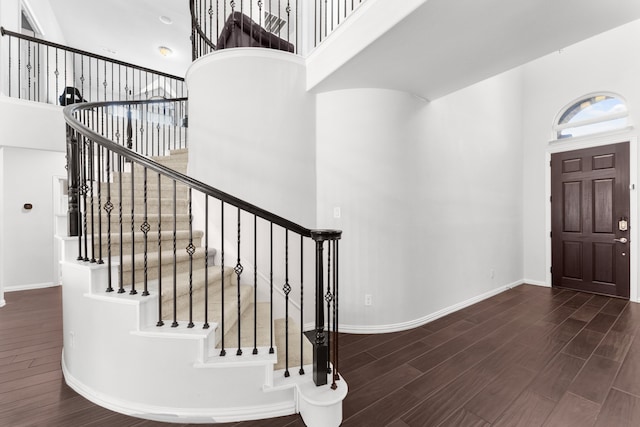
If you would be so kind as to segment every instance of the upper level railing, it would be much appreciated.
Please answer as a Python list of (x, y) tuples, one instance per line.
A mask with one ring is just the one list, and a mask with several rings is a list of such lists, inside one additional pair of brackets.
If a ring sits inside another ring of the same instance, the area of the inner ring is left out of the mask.
[[(235, 348), (235, 355), (242, 355), (247, 337), (252, 338), (252, 354), (274, 353), (274, 318), (282, 318), (285, 325), (283, 348), (278, 346), (278, 357), (284, 357), (284, 376), (290, 376), (290, 355), (294, 352), (299, 360), (299, 375), (305, 374), (304, 342), (308, 338), (313, 345), (313, 380), (318, 385), (327, 384), (327, 375), (332, 372), (332, 388), (337, 388), (338, 372), (338, 243), (342, 232), (333, 230), (311, 230), (209, 186), (166, 166), (142, 154), (164, 152), (161, 147), (149, 148), (135, 142), (135, 130), (142, 121), (153, 121), (155, 116), (143, 112), (159, 109), (178, 111), (183, 100), (165, 101), (134, 101), (73, 104), (66, 107), (69, 198), (69, 234), (78, 237), (78, 261), (108, 265), (108, 292), (158, 295), (157, 327), (185, 325), (190, 328), (197, 326), (207, 329), (213, 321), (221, 327), (220, 357), (227, 356), (228, 347)], [(305, 310), (311, 310), (316, 325), (313, 330), (302, 333), (290, 343), (290, 319), (294, 305), (299, 311), (301, 330), (305, 322)], [(269, 325), (258, 325), (257, 305), (259, 301), (268, 302), (270, 307)], [(304, 283), (310, 283), (312, 277), (315, 282), (313, 307), (309, 308), (304, 305)], [(243, 308), (253, 303), (253, 326), (241, 322)], [(214, 266), (209, 257), (209, 246), (219, 248), (220, 265)], [(225, 327), (226, 313), (234, 313), (235, 332)], [(213, 305), (217, 305), (222, 317), (213, 319)], [(253, 285), (250, 295), (242, 290), (245, 284)], [(269, 336), (260, 338), (260, 329), (267, 329)], [(305, 271), (305, 266), (314, 266), (315, 274)], [(235, 343), (229, 343), (228, 335), (238, 339)], [(174, 145), (171, 140), (173, 133), (169, 132), (168, 146)]]
[[(284, 50), (304, 55), (303, 43), (309, 50), (319, 44), (332, 32), (361, 4), (364, 0), (247, 0), (243, 1), (231, 0), (189, 0), (192, 19), (192, 44), (194, 60), (215, 50), (232, 47), (263, 47)], [(305, 29), (305, 24), (314, 27)]]
[(4, 70), (4, 85), (1, 91), (11, 97), (57, 105), (64, 105), (80, 101), (107, 101), (170, 98), (181, 98), (187, 96), (187, 89), (183, 78), (81, 50), (42, 40), (0, 28), (8, 55), (8, 68)]

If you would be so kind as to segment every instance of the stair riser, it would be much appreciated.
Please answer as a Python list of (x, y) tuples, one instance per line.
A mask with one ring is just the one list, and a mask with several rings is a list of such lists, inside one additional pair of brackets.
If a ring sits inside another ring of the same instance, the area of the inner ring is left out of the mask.
[[(129, 255), (133, 252), (142, 256), (145, 244), (143, 238), (135, 240), (135, 248), (132, 252), (132, 245), (131, 241), (123, 242), (123, 254)], [(147, 241), (147, 253), (157, 252), (158, 246), (157, 234), (153, 240), (150, 236)], [(184, 250), (189, 243), (189, 238), (180, 238), (176, 240), (176, 247), (180, 250)], [(119, 241), (112, 241), (111, 251), (112, 257), (120, 254), (120, 246)], [(173, 240), (163, 239), (161, 242), (163, 251), (173, 247)], [(105, 239), (103, 240), (102, 251), (103, 256), (107, 256), (108, 252), (108, 246)], [(196, 248), (201, 246), (201, 238), (193, 238), (193, 244)]]
[[(176, 229), (177, 231), (189, 229), (189, 220), (183, 216), (176, 220)], [(154, 218), (150, 217), (146, 220), (151, 228), (149, 232), (149, 237), (154, 232), (157, 236), (158, 227), (157, 214)], [(173, 218), (164, 218), (161, 223), (162, 231), (173, 231)], [(112, 215), (111, 228), (112, 236), (119, 232), (119, 224), (117, 218)], [(131, 227), (131, 222), (130, 215), (123, 218), (123, 229), (125, 233), (130, 233)], [(103, 213), (102, 222), (102, 229), (98, 230), (97, 219), (96, 220), (96, 231), (101, 231), (105, 235), (107, 231), (108, 222)], [(139, 231), (143, 222), (143, 218), (135, 218), (134, 223), (134, 227), (136, 231)], [(89, 220), (88, 226), (89, 234), (91, 231), (90, 218)]]
[[(223, 283), (219, 280), (210, 280), (209, 289), (209, 322), (220, 322), (221, 319), (219, 313), (221, 305), (221, 294), (220, 290)], [(194, 281), (192, 298), (194, 311), (194, 320), (200, 321), (204, 321), (204, 306), (205, 294), (204, 283), (201, 281)], [(236, 288), (231, 274), (225, 276), (224, 284), (225, 288), (225, 306), (231, 306), (236, 307), (237, 301)], [(189, 303), (189, 297), (187, 293), (179, 296), (176, 304), (178, 313), (188, 313)], [(173, 296), (163, 297), (162, 309), (165, 316), (169, 316), (173, 314)], [(171, 280), (165, 285), (172, 286)]]
[[(176, 263), (177, 274), (189, 272), (190, 264), (188, 256), (183, 256), (186, 252), (184, 248), (178, 248), (177, 251), (180, 255)], [(144, 256), (141, 254), (136, 254), (136, 266), (135, 273), (136, 283), (142, 282), (144, 276)], [(157, 260), (148, 259), (147, 272), (147, 276), (148, 280), (154, 280), (158, 278), (158, 271)], [(202, 248), (197, 248), (197, 252), (194, 256), (192, 269), (202, 268), (204, 261), (203, 257), (204, 251)], [(125, 286), (130, 286), (132, 279), (131, 266), (130, 262), (125, 262), (123, 273), (123, 282)], [(172, 260), (165, 260), (162, 265), (162, 272), (163, 276), (173, 273), (173, 264)]]

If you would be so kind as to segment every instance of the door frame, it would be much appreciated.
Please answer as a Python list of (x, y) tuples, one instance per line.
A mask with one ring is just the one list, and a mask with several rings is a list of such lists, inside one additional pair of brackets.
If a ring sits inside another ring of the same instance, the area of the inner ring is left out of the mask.
[(632, 255), (630, 262), (630, 301), (639, 302), (638, 265), (639, 254), (638, 249), (638, 242), (640, 223), (638, 213), (638, 137), (616, 133), (603, 136), (593, 136), (578, 138), (574, 141), (570, 140), (563, 140), (551, 141), (547, 146), (545, 154), (545, 222), (546, 286), (552, 287), (552, 276), (551, 272), (552, 260), (551, 229), (551, 170), (550, 163), (552, 154), (613, 144), (629, 142), (629, 179), (630, 187), (629, 191), (630, 203), (630, 251)]

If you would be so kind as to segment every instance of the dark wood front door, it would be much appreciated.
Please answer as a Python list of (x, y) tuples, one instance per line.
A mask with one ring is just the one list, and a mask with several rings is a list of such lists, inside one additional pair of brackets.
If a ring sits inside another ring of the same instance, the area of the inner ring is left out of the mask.
[(630, 264), (630, 239), (629, 152), (629, 143), (611, 145), (553, 154), (551, 166), (552, 198), (551, 202), (552, 222), (552, 286), (629, 298)]

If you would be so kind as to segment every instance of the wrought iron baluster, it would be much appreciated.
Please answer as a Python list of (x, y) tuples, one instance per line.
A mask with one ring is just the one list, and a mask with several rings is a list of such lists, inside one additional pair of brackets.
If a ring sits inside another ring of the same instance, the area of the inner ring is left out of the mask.
[(98, 183), (97, 189), (98, 191), (98, 217), (97, 221), (98, 227), (98, 234), (99, 240), (98, 245), (99, 251), (98, 260), (98, 264), (104, 264), (103, 256), (103, 252), (102, 225), (102, 182), (104, 175), (104, 161), (103, 150), (104, 150), (102, 146), (98, 146), (98, 160), (99, 170), (97, 179)]
[(205, 269), (204, 273), (205, 277), (205, 286), (204, 321), (203, 329), (208, 329), (210, 326), (208, 320), (209, 289), (209, 249), (208, 251), (209, 245), (209, 196), (204, 193), (205, 201), (205, 265)]
[(94, 203), (94, 182), (95, 178), (94, 161), (94, 142), (90, 140), (86, 140), (89, 144), (88, 156), (90, 160), (89, 163), (89, 174), (90, 178), (89, 185), (91, 212), (91, 263), (96, 263), (95, 250), (95, 237), (96, 231), (95, 226)]
[(225, 315), (224, 317), (225, 309), (225, 276), (224, 272), (225, 258), (225, 248), (224, 241), (225, 243), (224, 235), (225, 237), (224, 218), (224, 203), (225, 202), (221, 201), (221, 311), (223, 314), (221, 317), (221, 347), (220, 356), (226, 356), (225, 343), (224, 344), (225, 332)]
[(333, 270), (334, 274), (334, 279), (333, 281), (334, 285), (333, 318), (334, 347), (333, 354), (333, 381), (331, 387), (334, 391), (337, 387), (336, 381), (339, 380), (339, 321), (338, 317), (339, 313), (338, 300), (338, 283), (339, 271), (338, 273), (339, 263), (338, 259), (339, 253), (339, 240), (333, 240), (334, 250), (334, 266)]
[[(301, 235), (300, 238), (300, 327), (302, 332), (304, 326), (304, 236)], [(304, 352), (303, 347), (304, 339), (304, 334), (302, 333), (300, 335), (300, 364), (299, 375), (305, 375), (304, 366)]]
[(258, 354), (257, 343), (257, 308), (258, 304), (257, 297), (257, 289), (258, 285), (257, 278), (258, 265), (257, 260), (257, 215), (254, 214), (254, 251), (253, 255), (254, 259), (254, 326), (254, 346), (253, 353), (254, 355)]
[(106, 169), (107, 173), (106, 177), (107, 193), (107, 201), (105, 204), (104, 208), (107, 214), (107, 252), (108, 286), (105, 292), (113, 292), (114, 290), (112, 286), (112, 249), (111, 226), (111, 214), (114, 207), (111, 198), (111, 172), (112, 164), (111, 166), (112, 153), (107, 150), (106, 157)]
[(273, 323), (274, 317), (273, 294), (274, 290), (273, 271), (273, 222), (270, 222), (270, 271), (269, 276), (270, 296), (269, 300), (270, 300), (270, 345), (269, 354), (274, 354), (274, 336)]
[(237, 210), (237, 262), (234, 271), (237, 277), (237, 319), (238, 341), (238, 346), (236, 354), (238, 356), (242, 355), (241, 342), (241, 275), (243, 271), (243, 267), (241, 263), (241, 211), (239, 207)]
[(177, 316), (177, 237), (176, 239), (177, 231), (177, 182), (173, 179), (173, 322), (171, 327), (178, 327)]
[[(129, 293), (130, 295), (134, 295), (138, 293), (136, 289), (136, 277), (135, 270), (136, 272), (135, 256), (136, 252), (135, 247), (136, 238), (135, 240), (135, 169), (135, 163), (130, 163), (131, 173), (130, 172), (131, 184), (131, 207), (130, 211), (131, 217), (131, 263), (132, 267), (131, 272), (131, 289)], [(128, 138), (128, 145), (130, 142), (129, 134), (130, 128), (130, 109), (128, 115), (128, 124), (127, 128)]]
[[(140, 228), (143, 234), (143, 242), (144, 246), (143, 251), (144, 262), (143, 260), (144, 288), (141, 296), (149, 296), (148, 285), (148, 233), (151, 228), (148, 221), (148, 204), (147, 200), (148, 194), (148, 181), (147, 183), (148, 172), (146, 167), (144, 167), (143, 172), (143, 210), (144, 214), (143, 221)], [(133, 218), (132, 223), (133, 225)]]
[(156, 325), (158, 327), (164, 326), (162, 311), (162, 237), (162, 200), (161, 175), (159, 172), (158, 175), (157, 183), (158, 189), (158, 259), (158, 321)]
[[(119, 259), (120, 263), (119, 274), (119, 286), (118, 293), (125, 293), (124, 284), (124, 277), (123, 268), (124, 264), (123, 249), (123, 204), (122, 177), (124, 169), (123, 166), (123, 159), (121, 155), (118, 155), (118, 184), (119, 204), (118, 208), (119, 222)], [(116, 132), (116, 137), (118, 135)]]
[(189, 256), (189, 319), (188, 328), (194, 328), (193, 317), (193, 256), (195, 252), (195, 247), (193, 244), (193, 226), (192, 203), (192, 190), (190, 187), (188, 190), (188, 204), (189, 226), (189, 243), (186, 249)]
[(291, 289), (289, 282), (289, 230), (285, 228), (285, 283), (283, 289), (285, 296), (285, 368), (284, 377), (290, 377), (289, 368), (289, 296)]
[[(331, 303), (333, 297), (331, 293), (331, 241), (329, 241), (327, 245), (327, 290), (325, 296), (325, 300), (327, 304), (327, 308), (326, 312), (327, 318), (325, 331), (327, 347), (330, 353), (331, 347), (331, 333), (330, 335), (331, 327)], [(327, 372), (330, 373), (331, 371), (329, 358), (327, 358)]]
[[(89, 190), (87, 183), (88, 169), (89, 165), (88, 156), (88, 141), (83, 135), (82, 139), (81, 150), (81, 159), (83, 166), (81, 172), (81, 190), (83, 198), (83, 218), (82, 218), (84, 241), (84, 254), (83, 261), (88, 262), (89, 260), (88, 240), (87, 207), (87, 194)], [(83, 114), (84, 118), (86, 124), (86, 114)]]

